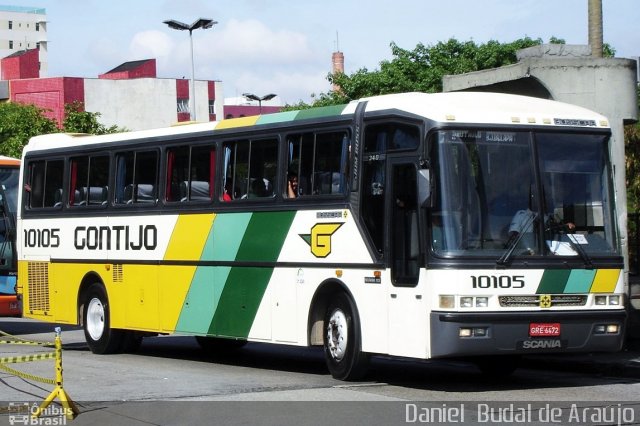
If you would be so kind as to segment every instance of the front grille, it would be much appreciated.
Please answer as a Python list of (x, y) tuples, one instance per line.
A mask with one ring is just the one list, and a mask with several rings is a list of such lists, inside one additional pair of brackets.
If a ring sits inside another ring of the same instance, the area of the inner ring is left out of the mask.
[[(543, 295), (514, 295), (510, 296), (499, 296), (499, 303), (501, 307), (540, 307), (541, 303), (541, 298)], [(584, 295), (551, 295), (551, 307), (568, 306), (585, 306), (587, 302), (588, 296)]]
[(49, 297), (48, 262), (28, 262), (27, 270), (28, 276), (28, 281), (29, 311), (42, 311), (46, 312), (50, 310)]

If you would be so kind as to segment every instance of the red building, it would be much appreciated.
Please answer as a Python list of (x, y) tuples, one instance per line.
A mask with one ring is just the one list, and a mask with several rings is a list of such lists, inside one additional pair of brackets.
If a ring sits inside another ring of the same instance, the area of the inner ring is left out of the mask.
[[(177, 122), (188, 121), (191, 117), (189, 109), (190, 87), (189, 80), (157, 78), (155, 59), (150, 59), (127, 62), (95, 78), (61, 77), (38, 78), (38, 51), (34, 49), (15, 53), (0, 60), (1, 77), (4, 81), (0, 82), (0, 98), (14, 102), (33, 104), (46, 110), (46, 115), (60, 123), (64, 120), (64, 105), (76, 101), (82, 102), (86, 110), (100, 113), (100, 121), (107, 126), (115, 125), (130, 130), (136, 130), (173, 125)], [(196, 80), (196, 117), (197, 121), (212, 121), (223, 117), (223, 100), (220, 82)]]

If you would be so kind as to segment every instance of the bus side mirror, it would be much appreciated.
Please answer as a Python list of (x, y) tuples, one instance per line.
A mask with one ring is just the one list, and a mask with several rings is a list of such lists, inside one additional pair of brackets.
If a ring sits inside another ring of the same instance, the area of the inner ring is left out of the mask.
[(425, 207), (430, 200), (431, 192), (431, 182), (429, 169), (420, 169), (418, 172), (418, 199), (420, 207)]

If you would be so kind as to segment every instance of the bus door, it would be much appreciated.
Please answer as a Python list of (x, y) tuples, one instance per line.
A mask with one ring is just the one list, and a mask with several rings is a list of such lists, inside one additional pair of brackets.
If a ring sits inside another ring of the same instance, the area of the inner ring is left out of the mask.
[(391, 189), (387, 202), (389, 215), (388, 232), (389, 237), (387, 242), (391, 281), (389, 288), (389, 354), (397, 352), (417, 356), (424, 356), (426, 345), (426, 333), (422, 332), (417, 335), (412, 335), (412, 330), (423, 330), (426, 323), (426, 307), (422, 289), (418, 286), (420, 270), (423, 263), (420, 253), (420, 210), (417, 200), (417, 167), (414, 161), (398, 159), (388, 159), (389, 171), (387, 175), (390, 180), (386, 186)]

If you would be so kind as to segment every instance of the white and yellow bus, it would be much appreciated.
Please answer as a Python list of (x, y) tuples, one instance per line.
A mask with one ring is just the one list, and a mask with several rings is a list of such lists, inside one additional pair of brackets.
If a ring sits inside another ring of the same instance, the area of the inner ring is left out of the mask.
[(24, 150), (18, 218), (19, 285), (26, 317), (59, 323), (82, 324), (91, 351), (102, 354), (136, 349), (143, 336), (158, 334), (193, 334), (205, 347), (250, 341), (303, 346), (323, 345), (329, 370), (335, 378), (349, 380), (363, 376), (370, 354), (418, 358), (467, 357), (489, 372), (510, 373), (522, 354), (620, 350), (623, 341), (625, 288), (609, 155), (610, 130), (606, 118), (586, 109), (542, 99), (491, 93), (406, 94), (367, 98), (338, 106), (104, 136), (47, 135), (33, 138)]

